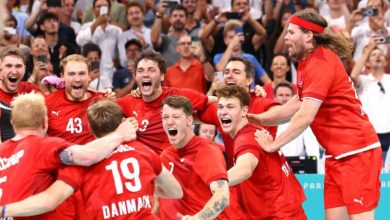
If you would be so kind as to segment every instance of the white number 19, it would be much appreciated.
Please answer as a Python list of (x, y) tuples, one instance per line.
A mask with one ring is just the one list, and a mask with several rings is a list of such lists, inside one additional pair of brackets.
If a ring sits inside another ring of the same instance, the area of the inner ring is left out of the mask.
[[(124, 178), (125, 178), (129, 180), (132, 180), (132, 182), (128, 181), (124, 183), (125, 186), (128, 191), (132, 192), (136, 192), (140, 190), (141, 188), (141, 182), (139, 177), (140, 173), (140, 169), (138, 161), (134, 158), (128, 158), (120, 162), (120, 170), (119, 172), (118, 166), (118, 162), (115, 160), (111, 162), (111, 164), (106, 166), (106, 170), (111, 170), (113, 175), (115, 185), (117, 193), (118, 194), (122, 194), (124, 190), (123, 188), (123, 184), (121, 178), (121, 173)], [(128, 164), (131, 164), (133, 169), (132, 168), (133, 172), (131, 172), (129, 168)]]

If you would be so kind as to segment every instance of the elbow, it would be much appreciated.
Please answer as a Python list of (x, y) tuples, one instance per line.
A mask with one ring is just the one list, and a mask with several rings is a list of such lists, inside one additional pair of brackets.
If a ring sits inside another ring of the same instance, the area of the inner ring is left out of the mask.
[(181, 187), (179, 185), (178, 189), (177, 189), (172, 197), (172, 198), (177, 199), (181, 199), (183, 196), (183, 191)]

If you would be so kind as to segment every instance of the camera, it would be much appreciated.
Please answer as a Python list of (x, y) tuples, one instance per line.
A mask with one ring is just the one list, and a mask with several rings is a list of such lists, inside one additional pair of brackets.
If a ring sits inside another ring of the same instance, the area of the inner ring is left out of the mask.
[(242, 13), (238, 12), (227, 12), (226, 15), (227, 19), (233, 19), (240, 20), (242, 17)]
[(364, 8), (361, 10), (362, 16), (372, 17), (370, 16), (375, 16), (379, 15), (379, 10), (376, 8)]
[(382, 37), (378, 38), (378, 42), (377, 40), (378, 44), (389, 44), (390, 42), (390, 37)]

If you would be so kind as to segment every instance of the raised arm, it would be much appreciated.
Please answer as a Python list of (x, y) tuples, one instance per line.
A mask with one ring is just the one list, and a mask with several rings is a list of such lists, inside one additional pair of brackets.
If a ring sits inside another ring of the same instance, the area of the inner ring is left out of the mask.
[(376, 46), (377, 45), (376, 40), (375, 38), (371, 38), (368, 45), (364, 49), (362, 55), (356, 62), (351, 72), (351, 74), (350, 76), (354, 84), (355, 88), (359, 88), (360, 86), (360, 73), (361, 73), (366, 62), (371, 52)]
[(52, 211), (68, 197), (73, 194), (74, 190), (71, 186), (60, 180), (57, 180), (48, 188), (44, 191), (40, 193), (27, 198), (24, 200), (18, 202), (5, 205), (6, 207), (1, 206), (0, 209), (5, 209), (4, 217), (10, 217), (33, 216)]
[(84, 145), (73, 145), (65, 149), (60, 152), (60, 159), (63, 164), (71, 165), (75, 164), (85, 166), (89, 166), (98, 162), (103, 159), (119, 145), (123, 142), (128, 141), (134, 140), (136, 137), (136, 132), (138, 128), (138, 122), (133, 118), (128, 118), (119, 125), (117, 129), (113, 132), (101, 138), (95, 140)]
[(189, 215), (184, 216), (179, 213), (178, 212), (178, 216), (181, 220), (198, 219), (207, 220), (216, 218), (229, 204), (229, 188), (228, 181), (224, 179), (220, 179), (215, 181), (211, 182), (210, 187), (210, 189), (213, 194), (213, 195), (203, 208), (203, 209), (193, 216), (187, 216)]

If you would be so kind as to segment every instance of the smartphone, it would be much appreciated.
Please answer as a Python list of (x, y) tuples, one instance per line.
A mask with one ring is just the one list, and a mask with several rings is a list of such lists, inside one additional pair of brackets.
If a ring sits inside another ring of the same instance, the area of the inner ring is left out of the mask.
[(235, 32), (236, 36), (238, 34), (243, 34), (243, 28), (241, 27), (237, 27), (235, 30)]
[(61, 0), (47, 0), (47, 6), (50, 7), (62, 7)]
[(200, 44), (200, 40), (199, 37), (195, 36), (191, 36), (191, 43), (193, 46), (198, 45)]
[(7, 32), (4, 34), (9, 35), (15, 35), (17, 32), (15, 28), (11, 27), (4, 27), (3, 30)]
[(102, 6), (100, 7), (100, 11), (99, 15), (107, 15), (108, 13), (108, 7), (106, 6)]
[(368, 17), (375, 16), (379, 15), (379, 10), (376, 8), (362, 8), (361, 11), (362, 16)]
[(165, 1), (163, 2), (167, 3), (169, 8), (173, 8), (171, 7), (178, 5), (178, 2), (176, 1), (167, 0), (169, 1)]
[(99, 70), (100, 66), (100, 62), (98, 61), (92, 61), (90, 64), (91, 71)]
[(390, 42), (390, 37), (382, 37), (378, 38), (378, 44), (389, 44)]
[(215, 72), (214, 75), (214, 81), (218, 84), (223, 82), (223, 72), (221, 71), (217, 71), (219, 72)]
[(226, 15), (227, 19), (235, 19), (240, 20), (242, 17), (242, 13), (238, 12), (227, 12)]
[(43, 63), (46, 63), (46, 56), (44, 55), (38, 55), (37, 58), (37, 60)]

